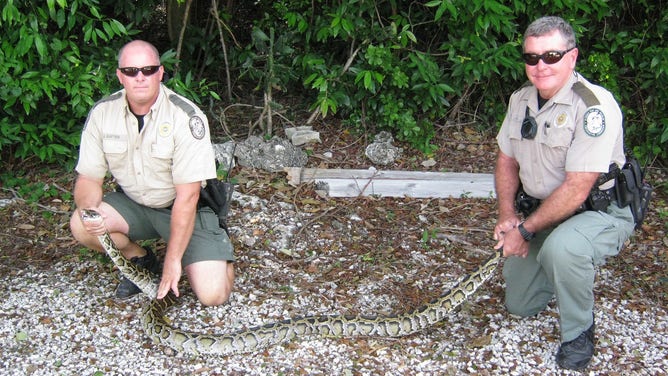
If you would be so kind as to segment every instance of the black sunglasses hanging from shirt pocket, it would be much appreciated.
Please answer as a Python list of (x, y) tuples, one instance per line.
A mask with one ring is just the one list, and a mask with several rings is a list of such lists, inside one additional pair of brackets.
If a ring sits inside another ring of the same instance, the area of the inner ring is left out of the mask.
[(522, 122), (521, 127), (521, 134), (522, 138), (530, 140), (534, 139), (537, 133), (538, 128), (537, 123), (534, 117), (530, 116), (529, 109), (527, 105), (525, 113), (525, 117)]

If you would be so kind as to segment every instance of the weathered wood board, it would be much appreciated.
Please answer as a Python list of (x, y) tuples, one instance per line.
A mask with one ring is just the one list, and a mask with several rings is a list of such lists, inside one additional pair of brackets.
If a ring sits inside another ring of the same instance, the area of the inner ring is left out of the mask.
[(444, 198), (451, 197), (466, 197), (495, 198), (493, 174), (442, 172), (397, 171), (344, 169), (325, 169), (292, 167), (283, 169), (288, 173), (288, 180), (291, 185), (297, 185), (301, 183), (314, 182), (331, 197), (350, 197), (375, 195), (382, 197)]

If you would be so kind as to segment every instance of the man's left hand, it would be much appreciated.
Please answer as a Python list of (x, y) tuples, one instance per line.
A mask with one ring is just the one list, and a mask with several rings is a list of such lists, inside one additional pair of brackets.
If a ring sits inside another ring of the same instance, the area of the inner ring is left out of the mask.
[(157, 298), (160, 299), (164, 298), (171, 289), (173, 293), (177, 298), (179, 295), (178, 284), (180, 280), (182, 272), (182, 269), (180, 260), (170, 262), (166, 259), (163, 267), (162, 276), (159, 287), (158, 286)]

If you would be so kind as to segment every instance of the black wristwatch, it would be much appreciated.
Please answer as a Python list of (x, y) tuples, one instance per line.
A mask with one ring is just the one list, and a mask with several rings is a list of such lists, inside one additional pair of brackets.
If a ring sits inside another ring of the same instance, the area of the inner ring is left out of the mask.
[(527, 241), (528, 241), (532, 240), (535, 236), (536, 234), (525, 229), (525, 228), (523, 224), (525, 223), (523, 222), (519, 224), (518, 229), (523, 238)]

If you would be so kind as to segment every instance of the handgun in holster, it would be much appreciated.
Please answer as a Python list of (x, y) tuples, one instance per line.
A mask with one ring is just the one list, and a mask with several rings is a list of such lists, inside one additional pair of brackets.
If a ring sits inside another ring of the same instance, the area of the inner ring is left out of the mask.
[(234, 192), (234, 184), (230, 180), (230, 171), (232, 167), (234, 153), (234, 149), (232, 155), (225, 180), (221, 180), (217, 178), (207, 179), (205, 186), (201, 188), (200, 193), (199, 206), (209, 206), (219, 218), (219, 226), (225, 230), (229, 234), (227, 223), (227, 217), (229, 212), (231, 200)]
[(636, 227), (639, 228), (643, 221), (646, 215), (653, 187), (644, 180), (644, 173), (638, 161), (634, 158), (629, 158), (621, 170), (617, 178), (615, 187), (616, 191), (617, 205), (622, 208), (630, 205)]

